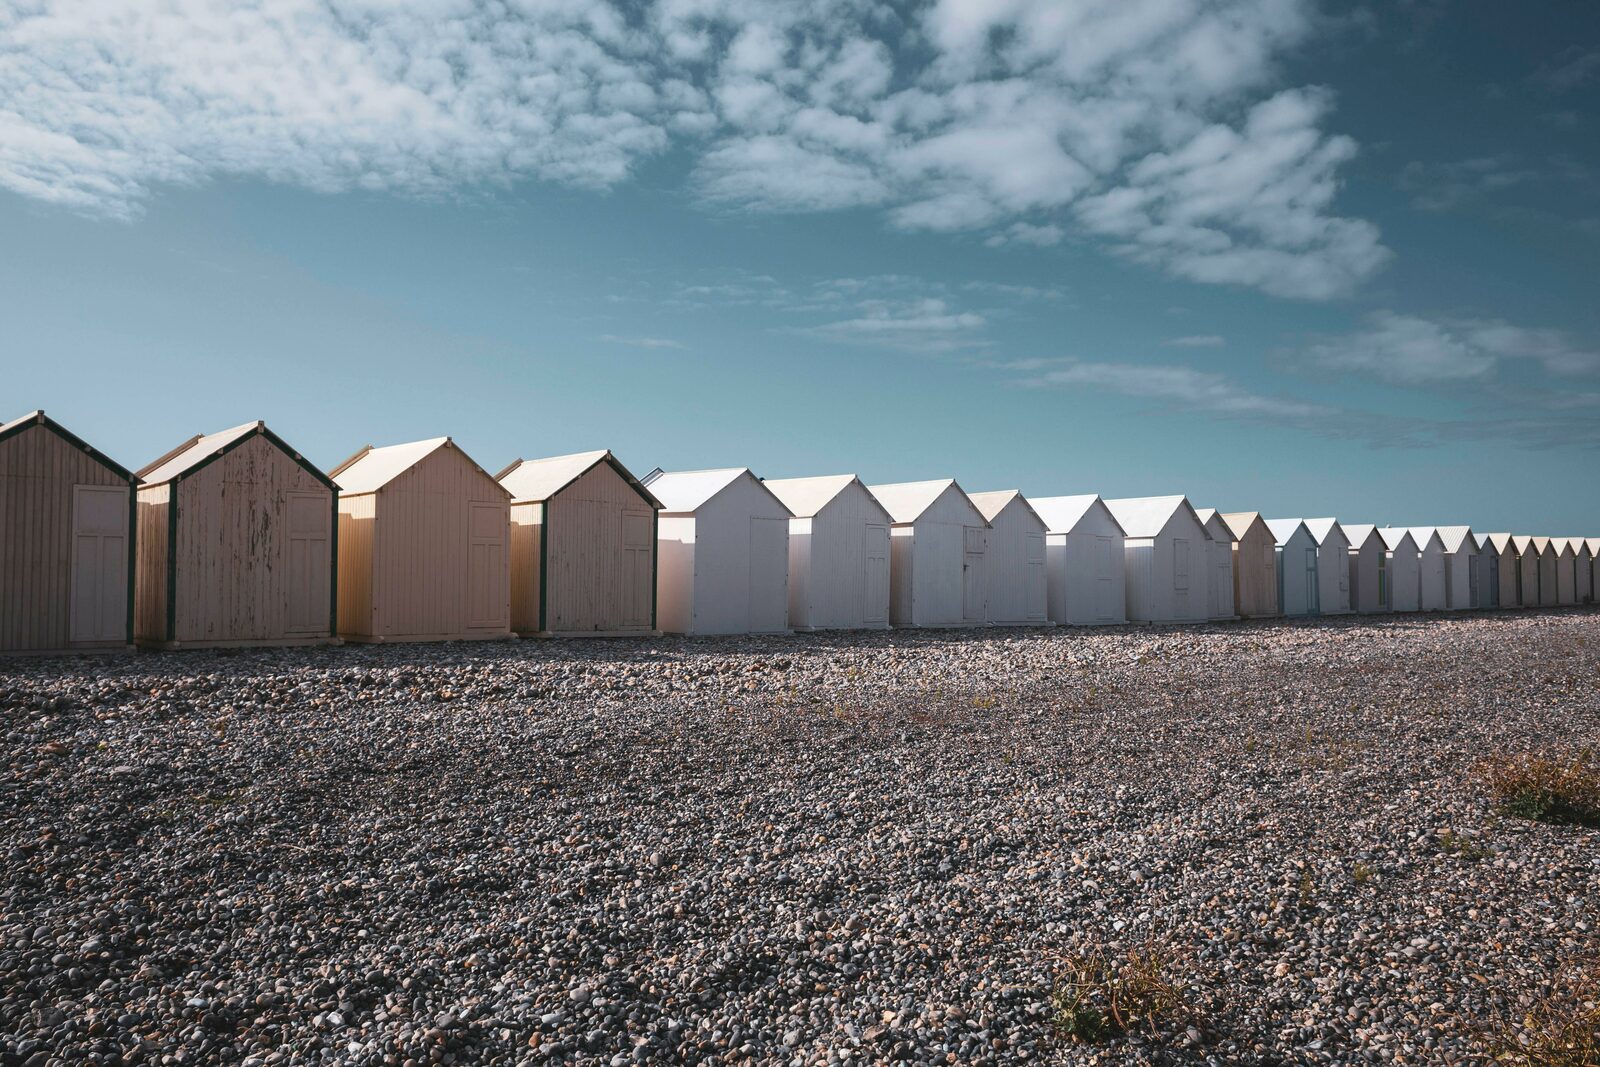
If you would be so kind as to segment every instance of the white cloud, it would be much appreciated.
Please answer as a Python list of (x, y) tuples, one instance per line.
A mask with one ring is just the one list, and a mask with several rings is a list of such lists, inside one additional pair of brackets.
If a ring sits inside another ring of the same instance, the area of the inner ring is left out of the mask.
[(1371, 314), (1363, 331), (1313, 344), (1306, 353), (1312, 364), (1328, 370), (1359, 373), (1396, 384), (1414, 386), (1488, 379), (1505, 360), (1531, 361), (1551, 375), (1569, 377), (1600, 374), (1600, 351), (1582, 348), (1559, 330), (1519, 327), (1500, 320), (1437, 320), (1385, 311)]
[(1329, 418), (1337, 414), (1335, 409), (1289, 397), (1267, 395), (1241, 386), (1220, 374), (1180, 365), (1084, 361), (1065, 359), (1052, 361), (1028, 361), (1010, 366), (1020, 371), (1038, 371), (1020, 383), (1033, 388), (1090, 389), (1139, 398), (1164, 401), (1177, 408), (1227, 418), (1264, 418), (1292, 422)]
[(1322, 132), (1331, 104), (1325, 92), (1274, 89), (1277, 56), (1309, 38), (1315, 0), (1082, 0), (927, 0), (902, 8), (867, 0), (508, 0), (260, 0), (251, 6), (202, 0), (0, 0), (0, 187), (90, 212), (130, 216), (157, 187), (236, 175), (330, 191), (359, 188), (438, 196), (530, 178), (603, 188), (625, 180), (643, 159), (681, 143), (693, 162), (694, 188), (709, 204), (769, 212), (875, 207), (896, 227), (979, 232), (1000, 242), (1050, 245), (1072, 237), (1111, 241), (1121, 253), (1192, 280), (1249, 286), (1314, 299), (1349, 291), (1386, 259), (1372, 225), (1333, 213), (1338, 168), (1355, 153), (1352, 141)]
[(1190, 335), (1168, 339), (1165, 344), (1171, 347), (1208, 348), (1213, 347), (1223, 347), (1226, 343), (1226, 339), (1219, 335)]
[(983, 347), (989, 343), (979, 335), (987, 320), (978, 313), (953, 309), (941, 298), (925, 298), (906, 301), (866, 300), (861, 302), (855, 317), (805, 328), (797, 332), (831, 341), (929, 353), (937, 353)]
[(667, 349), (684, 350), (687, 346), (673, 339), (642, 336), (625, 336), (606, 334), (599, 337), (600, 341), (616, 344), (647, 349)]

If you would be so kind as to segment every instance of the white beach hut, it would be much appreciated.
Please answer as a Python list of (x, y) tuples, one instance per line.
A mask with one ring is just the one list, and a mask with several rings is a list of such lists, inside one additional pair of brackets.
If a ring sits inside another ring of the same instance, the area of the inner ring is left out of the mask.
[(1552, 538), (1552, 547), (1556, 554), (1557, 603), (1561, 605), (1573, 605), (1577, 603), (1576, 584), (1576, 563), (1577, 557), (1575, 539), (1569, 538)]
[(1303, 519), (1266, 520), (1277, 545), (1279, 609), (1284, 617), (1314, 616), (1320, 614), (1320, 590), (1318, 545)]
[(855, 475), (842, 475), (764, 481), (764, 485), (796, 516), (789, 523), (789, 624), (794, 630), (845, 629), (886, 629), (889, 625), (890, 577), (890, 516)]
[(954, 480), (942, 480), (874, 485), (868, 488), (892, 518), (890, 558), (891, 625), (898, 627), (980, 626), (986, 623), (988, 521)]
[(1353, 609), (1352, 601), (1350, 561), (1350, 543), (1342, 525), (1333, 517), (1304, 519), (1305, 525), (1318, 546), (1319, 601), (1321, 613), (1325, 615), (1350, 613)]
[(1389, 549), (1373, 524), (1345, 524), (1343, 528), (1350, 545), (1351, 585), (1352, 610), (1362, 615), (1392, 612), (1388, 570)]
[(1421, 551), (1409, 529), (1388, 527), (1377, 531), (1386, 548), (1386, 572), (1390, 609), (1396, 612), (1416, 612), (1421, 610)]
[(790, 510), (745, 467), (650, 474), (643, 484), (662, 506), (658, 519), (657, 627), (664, 632), (684, 635), (788, 633), (788, 549)]
[(1537, 560), (1537, 575), (1538, 605), (1546, 607), (1557, 606), (1559, 602), (1557, 575), (1557, 555), (1552, 538), (1545, 536), (1534, 536), (1531, 540), (1533, 550)]
[(1127, 610), (1130, 620), (1145, 622), (1197, 622), (1209, 619), (1206, 570), (1210, 540), (1196, 512), (1185, 497), (1181, 496), (1112, 499), (1104, 502), (1126, 534), (1124, 546), (1127, 584)]
[(1581, 603), (1594, 604), (1600, 591), (1595, 580), (1596, 561), (1600, 559), (1600, 538), (1583, 538), (1578, 557), (1578, 596)]
[(1048, 579), (1048, 614), (1052, 622), (1070, 625), (1102, 625), (1126, 623), (1125, 533), (1103, 501), (1096, 494), (1028, 499), (1047, 526), (1046, 551)]
[(1444, 610), (1468, 610), (1479, 607), (1480, 594), (1477, 542), (1469, 526), (1436, 526), (1435, 531), (1442, 542), (1443, 550), (1445, 585)]
[(1446, 567), (1444, 543), (1435, 526), (1409, 527), (1419, 550), (1419, 611), (1439, 611), (1445, 609), (1447, 594)]
[(1500, 568), (1501, 556), (1489, 534), (1474, 533), (1470, 536), (1476, 549), (1472, 558), (1473, 608), (1481, 610), (1499, 608), (1501, 604), (1500, 593)]
[(1236, 537), (1231, 529), (1215, 508), (1199, 508), (1195, 511), (1209, 537), (1207, 576), (1208, 616), (1217, 621), (1237, 619), (1234, 601), (1234, 577), (1233, 573)]
[(1535, 538), (1529, 535), (1512, 535), (1511, 542), (1516, 561), (1516, 603), (1520, 608), (1538, 607), (1540, 603), (1539, 584), (1540, 580), (1539, 551), (1535, 544)]
[(987, 621), (995, 625), (1049, 625), (1047, 606), (1048, 582), (1046, 559), (1047, 525), (1019, 490), (1004, 490), (970, 494), (970, 499), (990, 525), (986, 554), (987, 592), (986, 597)]

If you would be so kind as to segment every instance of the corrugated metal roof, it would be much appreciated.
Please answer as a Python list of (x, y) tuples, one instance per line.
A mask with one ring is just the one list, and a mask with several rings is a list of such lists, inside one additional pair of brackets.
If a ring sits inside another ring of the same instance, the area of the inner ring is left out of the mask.
[(263, 428), (264, 424), (258, 420), (206, 435), (197, 435), (136, 473), (148, 485), (158, 485), (182, 475), (233, 443)]
[(853, 483), (859, 482), (857, 476), (850, 474), (766, 480), (762, 483), (798, 518), (812, 518), (842, 492)]
[(685, 514), (696, 511), (741, 476), (754, 474), (747, 468), (740, 467), (698, 471), (664, 472), (647, 479), (645, 484), (661, 503), (665, 512)]
[(1236, 513), (1223, 513), (1222, 518), (1238, 540), (1243, 540), (1249, 530), (1255, 523), (1260, 522), (1265, 526), (1265, 521), (1258, 512), (1240, 512)]
[(928, 481), (874, 485), (868, 487), (870, 491), (897, 524), (913, 523), (949, 488), (957, 485), (953, 479), (938, 479)]
[(1347, 538), (1353, 548), (1360, 548), (1376, 531), (1376, 527), (1372, 524), (1359, 523), (1361, 524), (1342, 524)]
[(1377, 529), (1378, 534), (1390, 551), (1396, 551), (1405, 541), (1409, 540), (1415, 550), (1421, 550), (1415, 539), (1408, 528), (1402, 528), (1386, 527)]
[(511, 494), (514, 503), (540, 502), (551, 498), (601, 463), (607, 463), (645, 499), (655, 507), (660, 507), (659, 502), (640, 481), (619, 462), (609, 450), (597, 450), (568, 455), (530, 460), (519, 459), (498, 474), (495, 479)]
[(1470, 547), (1476, 548), (1476, 541), (1472, 537), (1472, 532), (1470, 526), (1456, 525), (1434, 527), (1443, 542), (1446, 551), (1450, 553), (1457, 553), (1470, 539)]
[(1106, 499), (1104, 503), (1130, 538), (1149, 538), (1157, 536), (1176, 511), (1188, 508), (1193, 515), (1193, 509), (1183, 495), (1154, 497)]
[[(1306, 522), (1302, 519), (1294, 518), (1286, 519), (1263, 520), (1272, 534), (1278, 546), (1284, 546)], [(1309, 528), (1307, 528), (1308, 536), (1310, 533)]]
[(1420, 549), (1425, 549), (1432, 540), (1439, 538), (1442, 550), (1443, 542), (1439, 536), (1437, 527), (1429, 526), (1406, 527), (1411, 531), (1414, 540)]
[(451, 443), (451, 439), (448, 436), (376, 448), (369, 446), (348, 459), (330, 474), (343, 495), (358, 495), (377, 491), (439, 449)]
[(1489, 542), (1495, 551), (1502, 553), (1513, 547), (1513, 535), (1506, 533), (1491, 533), (1486, 535)]
[(1340, 529), (1348, 541), (1348, 534), (1336, 518), (1330, 517), (1310, 518), (1304, 520), (1308, 530), (1319, 546), (1323, 545), (1335, 528)]
[(969, 498), (988, 522), (992, 523), (1004, 509), (1014, 502), (1018, 502), (1044, 525), (1044, 519), (1033, 506), (1031, 501), (1017, 489), (967, 494)]
[[(1097, 494), (1082, 495), (1047, 497), (1029, 497), (1029, 503), (1045, 523), (1048, 531), (1053, 534), (1070, 534), (1097, 503), (1103, 503)], [(1112, 522), (1120, 528), (1113, 515)]]

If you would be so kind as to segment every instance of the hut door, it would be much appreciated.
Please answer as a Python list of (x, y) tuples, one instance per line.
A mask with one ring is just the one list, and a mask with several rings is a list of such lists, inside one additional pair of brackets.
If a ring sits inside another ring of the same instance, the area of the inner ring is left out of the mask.
[(501, 628), (509, 625), (509, 607), (507, 595), (507, 560), (505, 546), (510, 524), (503, 504), (474, 502), (470, 506), (467, 588), (469, 625), (475, 628)]
[(771, 633), (787, 629), (787, 519), (751, 517), (749, 532), (748, 620), (751, 633)]
[(1308, 614), (1320, 614), (1320, 591), (1318, 577), (1318, 565), (1317, 552), (1315, 548), (1306, 548), (1305, 553), (1306, 579), (1306, 609)]
[(1026, 539), (1027, 589), (1028, 600), (1027, 607), (1027, 618), (1031, 620), (1044, 620), (1047, 613), (1047, 582), (1045, 558), (1045, 536), (1040, 534), (1028, 534)]
[(1188, 539), (1176, 538), (1173, 541), (1173, 577), (1174, 607), (1177, 617), (1186, 618), (1190, 617), (1189, 601), (1190, 579), (1190, 554), (1191, 544)]
[(1097, 536), (1095, 540), (1095, 567), (1094, 572), (1095, 594), (1094, 601), (1096, 620), (1112, 620), (1115, 605), (1113, 538), (1105, 536)]
[(650, 611), (654, 586), (652, 553), (654, 546), (653, 513), (646, 510), (629, 510), (622, 513), (622, 536), (625, 570), (625, 588), (623, 597), (624, 625), (633, 628), (648, 628), (651, 624)]
[(963, 622), (983, 622), (986, 615), (986, 586), (985, 567), (986, 531), (980, 527), (964, 527), (963, 604)]
[(867, 624), (880, 624), (886, 622), (889, 604), (889, 533), (887, 525), (869, 524), (864, 527), (864, 591), (863, 622)]
[(71, 584), (70, 640), (74, 642), (126, 641), (127, 637), (128, 489), (124, 487), (86, 486), (74, 486), (73, 533)]
[(314, 493), (291, 493), (287, 495), (288, 511), (288, 555), (287, 559), (288, 601), (287, 629), (291, 632), (327, 632), (330, 625), (330, 589), (329, 585), (331, 506), (326, 495)]

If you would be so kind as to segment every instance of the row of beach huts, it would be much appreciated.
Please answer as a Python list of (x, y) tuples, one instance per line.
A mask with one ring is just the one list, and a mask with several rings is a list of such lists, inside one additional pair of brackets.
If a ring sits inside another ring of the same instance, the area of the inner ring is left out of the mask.
[(1107, 500), (1096, 496), (1026, 497), (1016, 491), (966, 493), (953, 479), (868, 486), (852, 475), (762, 481), (746, 468), (633, 475), (608, 450), (517, 462), (491, 476), (447, 437), (360, 451), (330, 472), (322, 472), (259, 421), (192, 438), (133, 473), (37, 410), (0, 426), (0, 651), (16, 652), (499, 638), (518, 636), (783, 633), (796, 630), (1194, 622), (1260, 617), (1557, 606), (1594, 602), (1600, 539), (1478, 534), (1464, 526), (1398, 528), (1197, 509), (1183, 496)]

